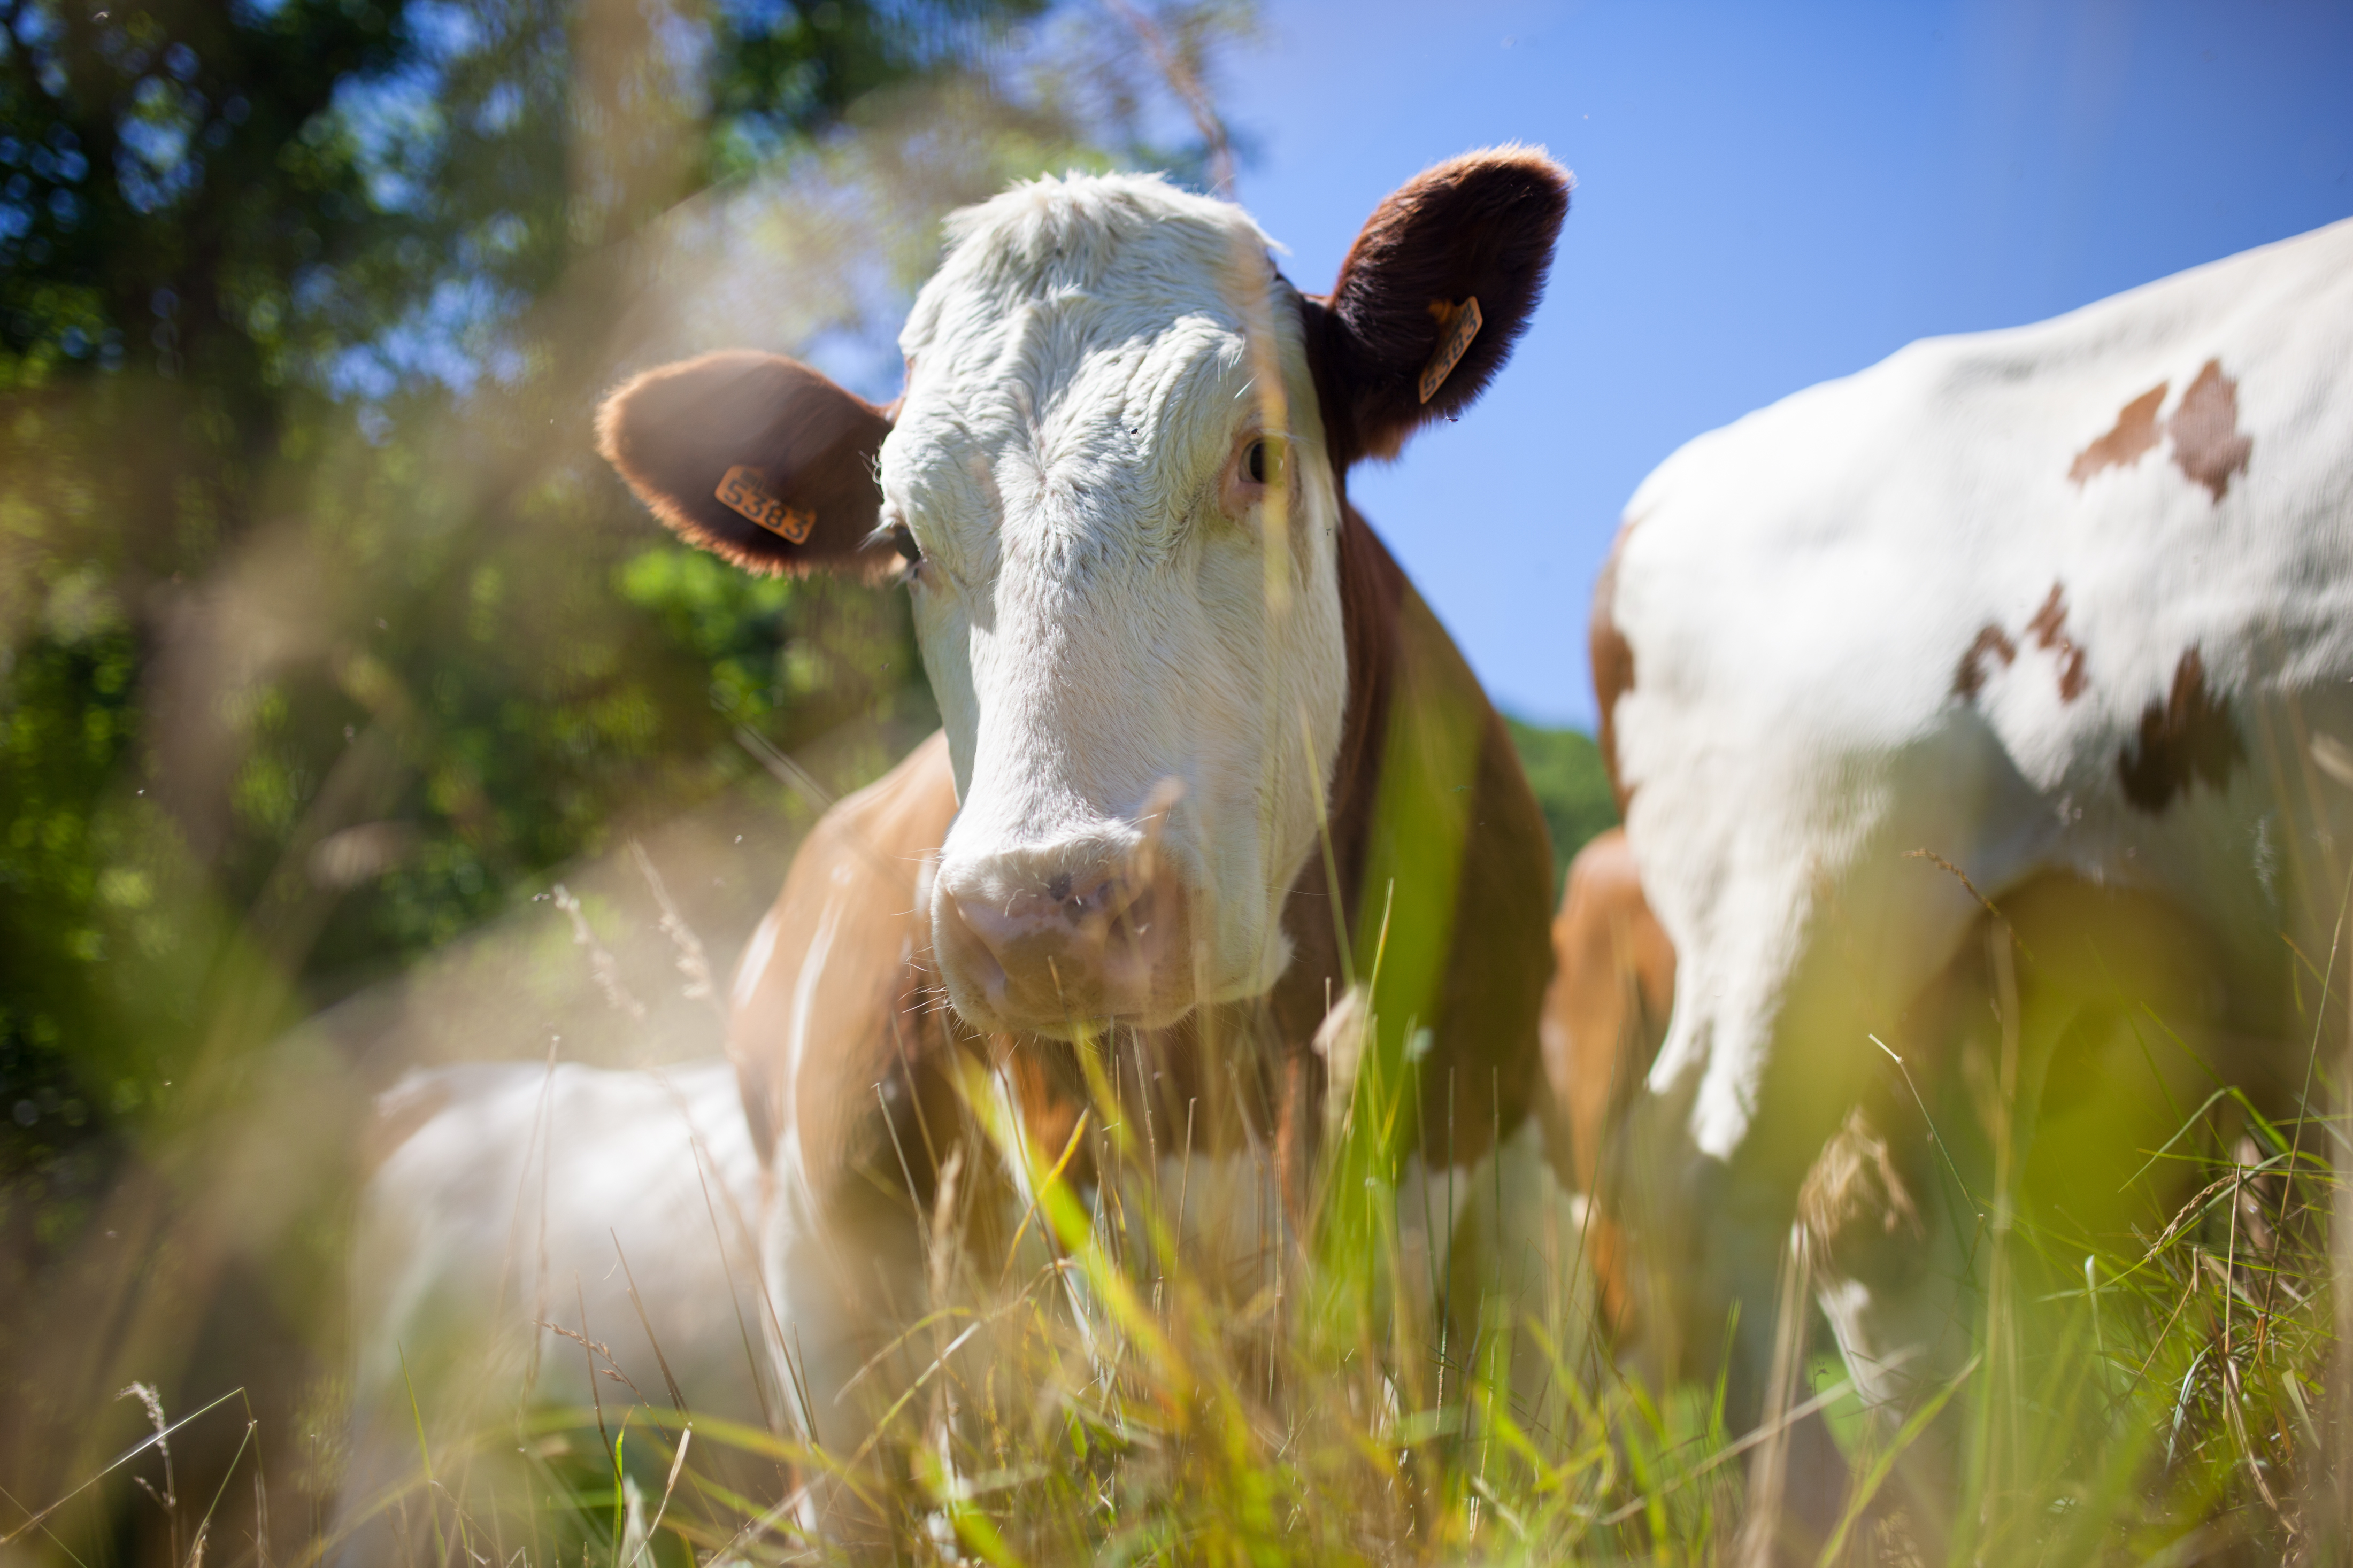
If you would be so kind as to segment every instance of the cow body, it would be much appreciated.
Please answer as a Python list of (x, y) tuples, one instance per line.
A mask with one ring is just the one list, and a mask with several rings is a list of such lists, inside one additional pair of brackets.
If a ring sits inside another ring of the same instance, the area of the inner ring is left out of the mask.
[[(2031, 1059), (2037, 997), (2080, 1015), (2086, 996), (2163, 994), (2179, 1055), (2147, 1070), (2188, 1082), (2195, 1058), (2259, 1078), (2294, 1019), (2284, 932), (2325, 952), (2339, 885), (2328, 862), (2351, 800), (2315, 767), (2309, 742), (2353, 724), (2353, 225), (2343, 224), (2175, 277), (2031, 328), (1916, 343), (1866, 372), (1798, 395), (1684, 447), (1640, 488), (1597, 595), (1593, 649), (1606, 746), (1645, 890), (1678, 958), (1673, 1015), (1644, 1106), (1666, 1153), (1651, 1188), (1676, 1205), (1695, 1275), (1740, 1302), (1748, 1388), (1763, 1374), (1776, 1258), (1805, 1173), (1887, 1060), (1873, 1043), (1945, 1049), (1970, 1015), (1935, 1004), (1957, 965), (1979, 964), (1975, 991), (2023, 997)], [(1843, 1300), (1841, 1333), (1884, 1363), (1922, 1314), (1907, 1291), (1956, 1289), (1950, 1279)], [(1991, 906), (2018, 940), (2017, 974), (1985, 970), (1972, 941)], [(1953, 1347), (1915, 1345), (1913, 1370), (1882, 1393), (1946, 1371)], [(2104, 1129), (2119, 1160), (2147, 1126)], [(2073, 933), (2092, 933), (2080, 963), (2055, 960)]]
[[(970, 1238), (990, 1184), (1014, 1183), (976, 1130), (971, 1073), (994, 1076), (1036, 1144), (1091, 1183), (1097, 1150), (1071, 1137), (1086, 1107), (1120, 1117), (1164, 1163), (1268, 1160), (1282, 1192), (1261, 1215), (1303, 1204), (1330, 1069), (1313, 1044), (1335, 1000), (1368, 984), (1373, 1051), (1398, 1082), (1410, 1047), (1420, 1095), (1397, 1128), (1422, 1164), (1474, 1162), (1525, 1118), (1546, 975), (1546, 831), (1503, 726), (1449, 638), (1345, 497), (1346, 469), (1476, 395), (1533, 309), (1567, 200), (1567, 176), (1540, 154), (1505, 148), (1430, 170), (1375, 214), (1327, 297), (1302, 297), (1271, 266), (1264, 237), (1239, 209), (1127, 175), (1037, 182), (953, 219), (950, 253), (902, 335), (909, 377), (900, 403), (875, 409), (785, 360), (723, 354), (649, 374), (614, 395), (602, 419), (603, 449), (666, 522), (760, 571), (892, 563), (905, 580), (945, 731), (820, 824), (740, 969), (730, 1047), (778, 1186), (765, 1251), (819, 1430), (837, 1449), (865, 1428), (844, 1387), (940, 1284), (923, 1243), (949, 1218)], [(739, 468), (800, 522), (793, 539), (711, 500)], [(1090, 1090), (1082, 1053), (1101, 1048), (1115, 1109)]]

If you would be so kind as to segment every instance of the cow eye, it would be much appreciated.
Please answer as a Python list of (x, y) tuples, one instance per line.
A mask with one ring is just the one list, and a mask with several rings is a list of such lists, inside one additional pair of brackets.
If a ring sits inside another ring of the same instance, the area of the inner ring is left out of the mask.
[(1241, 478), (1250, 484), (1260, 486), (1280, 485), (1283, 482), (1286, 454), (1282, 440), (1279, 436), (1269, 435), (1252, 437), (1242, 450), (1239, 466)]
[(923, 555), (911, 531), (902, 521), (890, 525), (887, 536), (889, 544), (911, 567), (922, 563)]
[(1220, 505), (1228, 516), (1238, 519), (1267, 501), (1269, 490), (1282, 490), (1290, 482), (1290, 456), (1285, 439), (1281, 433), (1244, 432), (1231, 449), (1219, 481)]

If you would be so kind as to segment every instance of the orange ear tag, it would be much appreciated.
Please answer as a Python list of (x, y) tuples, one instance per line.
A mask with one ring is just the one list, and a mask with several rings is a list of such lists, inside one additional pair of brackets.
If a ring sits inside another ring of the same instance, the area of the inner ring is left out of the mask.
[(1465, 353), (1483, 324), (1478, 300), (1472, 296), (1458, 306), (1448, 309), (1440, 318), (1441, 337), (1438, 346), (1421, 372), (1419, 382), (1419, 401), (1426, 405), (1441, 386)]
[(796, 545), (806, 543), (817, 520), (813, 512), (790, 506), (773, 491), (757, 471), (740, 464), (728, 469), (714, 492), (717, 500), (731, 510)]

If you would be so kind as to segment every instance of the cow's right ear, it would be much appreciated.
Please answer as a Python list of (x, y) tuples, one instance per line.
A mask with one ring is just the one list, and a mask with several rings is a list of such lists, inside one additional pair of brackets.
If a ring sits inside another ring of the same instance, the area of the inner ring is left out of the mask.
[(1360, 458), (1392, 458), (1414, 429), (1468, 406), (1501, 368), (1540, 300), (1558, 232), (1568, 208), (1572, 176), (1540, 149), (1509, 144), (1472, 153), (1430, 168), (1392, 194), (1370, 217), (1346, 257), (1329, 297), (1305, 300), (1310, 349), (1327, 437), (1342, 468)]
[(735, 351), (712, 353), (639, 374), (607, 397), (597, 419), (597, 448), (661, 521), (682, 537), (753, 572), (773, 574), (858, 563), (880, 565), (880, 552), (870, 549), (881, 500), (875, 467), (880, 447), (892, 427), (889, 415), (797, 361), (767, 353)]

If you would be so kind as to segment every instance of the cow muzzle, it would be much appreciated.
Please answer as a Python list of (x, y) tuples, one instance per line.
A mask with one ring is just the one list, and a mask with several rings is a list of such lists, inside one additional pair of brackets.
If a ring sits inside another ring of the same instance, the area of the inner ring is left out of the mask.
[(1121, 858), (1015, 856), (964, 867), (944, 866), (934, 899), (935, 949), (956, 1006), (976, 1026), (1063, 1035), (1090, 1023), (1114, 1020), (1155, 1027), (1173, 1022), (1193, 1005), (1189, 895), (1166, 864), (1146, 854)]

